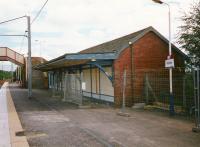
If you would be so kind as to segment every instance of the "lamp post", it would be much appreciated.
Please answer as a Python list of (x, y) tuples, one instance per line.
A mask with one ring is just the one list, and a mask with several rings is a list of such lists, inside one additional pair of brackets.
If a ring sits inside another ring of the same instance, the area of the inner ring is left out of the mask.
[(35, 40), (35, 42), (38, 42), (39, 54), (39, 56), (42, 64), (44, 62), (42, 56), (42, 49), (44, 49), (44, 43), (47, 41), (43, 40)]
[(42, 42), (39, 40), (35, 40), (35, 42), (38, 42), (39, 53), (39, 57), (41, 57), (41, 52)]
[[(160, 4), (164, 4), (168, 6), (168, 17), (169, 21), (168, 19), (169, 25), (169, 58), (173, 57), (172, 56), (172, 52), (171, 41), (171, 11), (170, 6), (169, 4), (164, 2), (160, 0), (151, 0), (154, 2)], [(172, 71), (172, 67), (170, 67), (169, 70), (169, 75), (170, 91), (170, 108), (169, 106), (170, 111), (170, 115), (174, 115), (174, 103), (173, 90)]]

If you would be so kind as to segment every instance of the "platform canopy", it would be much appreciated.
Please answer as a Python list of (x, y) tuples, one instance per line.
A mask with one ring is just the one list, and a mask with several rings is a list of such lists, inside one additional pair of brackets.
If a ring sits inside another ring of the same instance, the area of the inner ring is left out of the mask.
[(116, 54), (117, 53), (113, 52), (105, 53), (80, 53), (66, 54), (55, 59), (54, 59), (42, 64), (40, 64), (34, 67), (37, 70), (47, 71), (64, 67), (69, 67), (82, 65), (89, 64), (91, 62), (97, 62), (108, 61), (116, 59)]

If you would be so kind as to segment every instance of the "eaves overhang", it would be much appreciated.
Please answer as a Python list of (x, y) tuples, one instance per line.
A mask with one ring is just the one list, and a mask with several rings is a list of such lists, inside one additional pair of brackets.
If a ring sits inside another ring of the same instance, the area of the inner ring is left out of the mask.
[[(152, 27), (148, 27), (147, 29), (135, 37), (129, 40), (129, 42), (131, 42), (133, 44), (143, 37), (144, 35), (150, 32), (153, 32), (154, 33), (162, 39), (165, 43), (169, 44), (169, 40), (167, 39), (155, 29)], [(186, 60), (190, 60), (189, 56), (188, 56), (184, 53), (177, 47), (172, 43), (172, 51), (176, 52), (180, 55)], [(116, 57), (118, 57), (124, 49), (128, 48), (130, 46), (127, 41), (127, 44), (123, 45), (119, 51), (117, 53)]]
[(69, 67), (75, 66), (82, 65), (86, 64), (92, 61), (92, 60), (99, 61), (108, 61), (116, 59), (116, 53), (114, 52), (107, 52), (105, 53), (89, 53), (81, 54), (83, 53), (66, 54), (62, 56), (55, 59), (51, 60), (48, 62), (41, 64), (35, 66), (34, 69), (43, 71), (47, 71), (56, 69), (60, 68)]
[(89, 53), (81, 54), (83, 53), (79, 54), (67, 54), (65, 57), (66, 60), (84, 60), (82, 59), (87, 60), (93, 60), (91, 59), (100, 60), (112, 60), (116, 59), (116, 53), (114, 52), (108, 52), (104, 53)]

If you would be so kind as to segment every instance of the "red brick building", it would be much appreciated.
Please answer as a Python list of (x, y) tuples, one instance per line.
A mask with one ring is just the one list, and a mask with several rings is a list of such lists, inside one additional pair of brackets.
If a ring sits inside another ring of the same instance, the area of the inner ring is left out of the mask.
[[(48, 88), (48, 79), (47, 74), (46, 72), (42, 72), (37, 70), (32, 69), (32, 88), (40, 89), (44, 89)], [(23, 81), (25, 81), (25, 85), (23, 86), (28, 87), (28, 63), (27, 65), (28, 61), (28, 59), (26, 56), (25, 60), (25, 64), (26, 63), (23, 70), (22, 75), (23, 73), (22, 77), (23, 75)], [(39, 64), (45, 63), (47, 61), (44, 58), (40, 57), (32, 57), (31, 60), (32, 61), (32, 65), (33, 67)]]
[[(113, 40), (87, 49), (75, 54), (66, 54), (36, 67), (36, 69), (44, 71), (49, 71), (49, 79), (50, 87), (55, 87), (63, 91), (65, 87), (63, 81), (66, 74), (72, 73), (82, 75), (82, 81), (84, 89), (82, 89), (83, 95), (89, 97), (100, 100), (112, 102), (118, 107), (122, 102), (122, 93), (123, 73), (125, 69), (127, 73), (126, 86), (126, 103), (129, 107), (136, 103), (145, 102), (144, 93), (146, 77), (153, 80), (155, 73), (157, 78), (157, 86), (164, 89), (167, 91), (169, 86), (168, 81), (168, 70), (164, 69), (166, 59), (168, 55), (168, 40), (152, 27), (149, 27), (139, 31)], [(184, 75), (184, 66), (187, 56), (172, 44), (172, 50), (176, 68), (174, 71), (174, 78)], [(154, 98), (157, 94), (155, 86), (152, 82), (151, 86), (154, 90)], [(175, 87), (175, 92), (178, 91)]]

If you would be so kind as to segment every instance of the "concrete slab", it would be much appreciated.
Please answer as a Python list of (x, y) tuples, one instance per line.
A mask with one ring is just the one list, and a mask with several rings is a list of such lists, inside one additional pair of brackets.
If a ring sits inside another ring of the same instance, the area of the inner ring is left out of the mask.
[(23, 131), (23, 129), (17, 113), (8, 88), (8, 84), (6, 81), (2, 87), (1, 86), (0, 93), (0, 133), (0, 147), (29, 147), (26, 137), (27, 136), (16, 136), (16, 132), (21, 131)]
[(125, 112), (120, 111), (116, 113), (118, 114), (117, 115), (126, 117), (130, 117), (130, 114)]
[(19, 132), (25, 131), (23, 129), (17, 113), (15, 107), (15, 106), (12, 99), (9, 88), (7, 88), (6, 93), (7, 100), (7, 104), (8, 108), (7, 107), (8, 115), (9, 130), (10, 134), (10, 141), (12, 145), (12, 147), (29, 147), (29, 144), (28, 144), (26, 136), (17, 136), (16, 133)]

